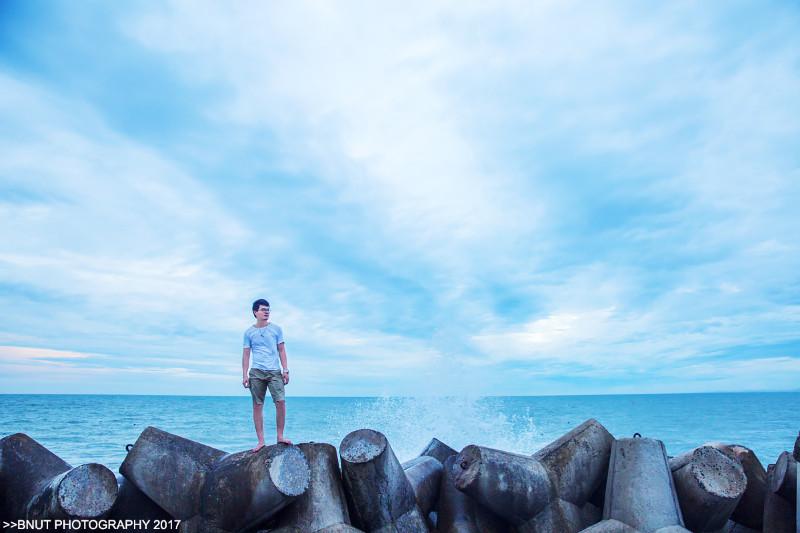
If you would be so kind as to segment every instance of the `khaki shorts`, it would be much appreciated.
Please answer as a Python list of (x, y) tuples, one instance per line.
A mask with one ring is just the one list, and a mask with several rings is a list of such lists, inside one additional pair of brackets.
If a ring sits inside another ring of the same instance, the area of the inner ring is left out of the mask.
[(273, 402), (284, 401), (285, 397), (285, 392), (283, 378), (280, 371), (266, 371), (252, 367), (249, 371), (249, 388), (254, 402), (258, 404), (263, 404), (265, 398), (266, 390), (269, 389)]

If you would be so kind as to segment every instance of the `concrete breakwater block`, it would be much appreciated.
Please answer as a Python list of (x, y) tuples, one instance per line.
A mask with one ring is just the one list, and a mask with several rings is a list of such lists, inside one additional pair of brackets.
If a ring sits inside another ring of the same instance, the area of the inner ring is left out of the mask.
[(109, 515), (110, 519), (124, 520), (128, 519), (137, 520), (151, 520), (148, 529), (140, 529), (137, 531), (156, 531), (152, 522), (156, 520), (172, 520), (171, 516), (143, 493), (131, 482), (125, 478), (121, 474), (117, 474), (116, 477), (118, 485), (118, 495), (115, 503)]
[(738, 444), (715, 443), (706, 443), (705, 446), (711, 446), (721, 451), (731, 458), (735, 459), (742, 467), (747, 480), (745, 491), (733, 513), (730, 519), (739, 524), (757, 530), (762, 528), (763, 521), (764, 501), (767, 489), (766, 483), (767, 477), (766, 470), (754, 452), (748, 448)]
[(350, 523), (346, 499), (342, 483), (337, 452), (334, 446), (324, 443), (302, 443), (297, 446), (304, 453), (309, 465), (310, 475), (308, 490), (281, 512), (278, 518), (279, 527), (296, 527), (305, 532), (335, 531), (336, 527), (345, 526), (350, 529), (339, 529), (343, 531), (354, 531)]
[(3, 494), (0, 513), (5, 520), (30, 519), (91, 519), (105, 517), (112, 508), (118, 495), (117, 481), (113, 473), (105, 466), (93, 463), (73, 467), (26, 434), (18, 433), (0, 439), (0, 484)]
[(468, 445), (455, 458), (455, 486), (495, 513), (516, 526), (520, 526), (531, 520), (549, 504), (556, 496), (547, 469), (538, 461), (531, 457), (474, 445)]
[(788, 451), (783, 451), (775, 464), (773, 475), (770, 481), (769, 490), (779, 495), (791, 503), (797, 499), (797, 462), (794, 458)]
[(398, 532), (428, 532), (428, 526), (417, 504), (413, 489), (385, 436), (379, 432), (368, 429), (360, 429), (349, 434), (344, 438), (339, 448), (339, 453), (341, 460), (343, 482), (353, 524), (365, 531)]
[[(709, 446), (702, 446), (688, 453), (688, 460), (678, 468), (673, 469), (672, 474), (684, 522), (689, 529), (699, 532), (711, 532), (724, 527), (745, 491), (747, 481), (742, 466), (736, 461), (717, 449)], [(684, 463), (682, 459), (673, 461), (669, 465)]]
[[(796, 533), (797, 523), (797, 515), (796, 502), (787, 500), (779, 494), (771, 490), (767, 490), (765, 500), (763, 523), (763, 531), (771, 533)], [(768, 487), (776, 484), (773, 478), (775, 474), (775, 465), (770, 464), (767, 470), (767, 483)]]
[(456, 463), (456, 456), (447, 457), (444, 464), (439, 493), (437, 520), (437, 532), (442, 533), (509, 533), (511, 529), (510, 525), (501, 518), (469, 496), (455, 487), (455, 470), (460, 468)]
[(647, 438), (625, 438), (616, 440), (612, 445), (603, 517), (605, 519), (616, 519), (644, 533), (649, 533), (668, 526), (684, 526), (674, 484), (663, 443), (659, 440)]
[(450, 456), (458, 455), (458, 452), (446, 444), (436, 438), (432, 438), (432, 439), (420, 454), (420, 456), (429, 456), (437, 459), (440, 463), (444, 464), (445, 460)]
[(559, 498), (583, 507), (598, 488), (605, 485), (612, 444), (615, 439), (600, 423), (593, 419), (589, 419), (555, 441), (534, 454), (533, 458), (539, 461), (551, 474), (555, 480), (555, 488)]
[(608, 519), (597, 523), (581, 531), (580, 533), (640, 533), (638, 530), (626, 524), (615, 519)]
[(401, 465), (414, 491), (417, 503), (424, 516), (427, 516), (433, 509), (438, 499), (443, 467), (442, 463), (433, 457), (429, 456), (420, 456)]
[(306, 457), (299, 447), (285, 444), (276, 444), (263, 448), (255, 453), (249, 450), (229, 455), (219, 460), (207, 474), (202, 493), (201, 515), (205, 521), (222, 530), (236, 532), (249, 530), (270, 518), (306, 491), (309, 485), (310, 471)]
[(150, 426), (142, 432), (127, 455), (120, 467), (120, 473), (134, 484), (140, 490), (175, 519), (187, 520), (200, 514), (201, 495), (207, 476), (217, 461), (226, 455), (225, 452), (167, 432)]

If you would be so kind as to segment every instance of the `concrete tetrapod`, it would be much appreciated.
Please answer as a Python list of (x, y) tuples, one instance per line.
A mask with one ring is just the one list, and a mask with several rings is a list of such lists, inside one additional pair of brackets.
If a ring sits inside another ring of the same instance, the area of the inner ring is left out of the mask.
[(555, 489), (560, 498), (579, 506), (584, 506), (598, 488), (604, 485), (606, 480), (611, 449), (614, 438), (600, 423), (593, 419), (589, 419), (561, 437), (534, 454), (533, 458), (543, 464), (555, 479)]
[(239, 532), (253, 528), (270, 518), (307, 490), (310, 476), (309, 466), (305, 455), (296, 445), (276, 444), (261, 449), (255, 453), (249, 450), (226, 456), (217, 462), (212, 470), (207, 473), (202, 494), (201, 515), (206, 522), (224, 531)]
[[(541, 512), (547, 508), (551, 515), (553, 510), (549, 506), (557, 497), (547, 469), (538, 461), (531, 457), (474, 445), (469, 445), (463, 449), (455, 459), (455, 487), (464, 492), (521, 530)], [(560, 506), (556, 505), (556, 512), (560, 511)]]
[(432, 439), (420, 454), (420, 456), (429, 456), (437, 459), (443, 465), (447, 457), (457, 455), (458, 452), (446, 444), (436, 438), (432, 438)]
[(109, 518), (119, 520), (124, 520), (128, 519), (137, 520), (151, 520), (147, 528), (137, 528), (137, 531), (145, 531), (149, 532), (156, 531), (153, 521), (158, 520), (172, 520), (171, 516), (143, 493), (131, 482), (118, 473), (116, 477), (118, 485), (118, 496), (114, 505), (109, 514)]
[[(745, 491), (731, 517), (733, 521), (753, 529), (761, 530), (763, 522), (764, 500), (767, 490), (766, 481), (767, 477), (766, 470), (754, 452), (748, 448), (737, 444), (725, 444), (714, 442), (705, 444), (704, 446), (711, 446), (721, 451), (741, 464), (747, 480)], [(671, 466), (686, 454), (670, 461)]]
[(580, 533), (640, 533), (640, 531), (626, 524), (615, 519), (608, 519), (597, 523), (581, 531)]
[(433, 457), (429, 456), (421, 456), (406, 462), (401, 465), (411, 485), (415, 495), (417, 503), (424, 516), (427, 516), (433, 509), (438, 499), (443, 467), (442, 463)]
[(309, 489), (279, 515), (277, 524), (281, 527), (296, 527), (305, 532), (314, 533), (334, 526), (345, 525), (351, 528), (346, 499), (342, 485), (337, 452), (334, 446), (324, 443), (304, 443), (297, 445), (307, 458), (310, 470)]
[(614, 518), (646, 533), (651, 533), (662, 527), (684, 525), (663, 443), (658, 440), (647, 438), (625, 438), (616, 440), (612, 446), (603, 517), (605, 519)]
[(216, 462), (226, 454), (222, 451), (164, 431), (151, 426), (146, 428), (140, 435), (120, 466), (120, 473), (124, 476), (146, 495), (175, 519), (188, 520), (200, 514), (201, 496), (206, 477)]
[(413, 489), (385, 436), (379, 432), (368, 429), (361, 429), (348, 434), (343, 440), (339, 449), (342, 467), (343, 482), (353, 524), (366, 532), (428, 532), (428, 526), (417, 505)]
[(793, 448), (793, 456), (796, 461), (800, 462), (800, 432), (797, 437)]
[(22, 433), (16, 433), (0, 439), (0, 484), (3, 488), (4, 499), (0, 504), (2, 517), (7, 520), (30, 519), (91, 519), (104, 517), (111, 509), (118, 495), (117, 480), (107, 467), (95, 463), (85, 464), (74, 468), (30, 437)]
[[(725, 525), (744, 493), (747, 481), (742, 467), (736, 460), (729, 457), (719, 450), (709, 446), (702, 446), (689, 452), (688, 462), (672, 470), (673, 478), (684, 521), (688, 528), (698, 532), (710, 532), (720, 529)], [(671, 466), (685, 463), (681, 461), (670, 461)]]
[(501, 518), (466, 494), (455, 487), (455, 474), (454, 469), (460, 469), (456, 462), (456, 456), (450, 456), (445, 461), (440, 484), (437, 520), (437, 532), (442, 533), (507, 533), (511, 527)]
[[(771, 533), (796, 533), (797, 510), (795, 501), (790, 502), (778, 494), (770, 490), (767, 490), (765, 501), (763, 524), (763, 531)], [(767, 483), (769, 487), (774, 484), (772, 479), (775, 472), (775, 465), (769, 465), (767, 472)]]
[(795, 502), (797, 495), (797, 462), (794, 458), (788, 451), (783, 451), (779, 457), (775, 465), (773, 474), (770, 483), (769, 490), (779, 495), (790, 502)]

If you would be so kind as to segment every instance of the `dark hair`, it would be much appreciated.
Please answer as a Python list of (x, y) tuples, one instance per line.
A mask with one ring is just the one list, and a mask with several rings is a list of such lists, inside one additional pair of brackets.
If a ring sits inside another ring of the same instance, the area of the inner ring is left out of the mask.
[(259, 307), (263, 305), (269, 308), (270, 306), (269, 302), (267, 300), (263, 299), (259, 299), (252, 303), (252, 312), (255, 314), (256, 311), (258, 311)]

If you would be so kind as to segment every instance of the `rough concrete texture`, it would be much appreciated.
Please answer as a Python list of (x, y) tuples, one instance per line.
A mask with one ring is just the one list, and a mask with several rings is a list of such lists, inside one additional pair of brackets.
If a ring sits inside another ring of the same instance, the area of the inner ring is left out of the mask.
[(738, 462), (714, 447), (703, 446), (693, 450), (687, 463), (672, 472), (675, 486), (685, 524), (690, 529), (700, 532), (711, 532), (724, 526), (736, 507), (745, 490), (747, 481), (742, 467)]
[(604, 486), (607, 474), (611, 448), (614, 438), (600, 423), (593, 419), (589, 419), (555, 441), (534, 454), (533, 457), (545, 466), (554, 478), (555, 489), (561, 499), (583, 506), (600, 486)]
[(157, 531), (162, 532), (162, 530), (156, 530), (152, 521), (159, 520), (172, 520), (171, 516), (143, 493), (132, 483), (121, 475), (117, 473), (116, 478), (118, 486), (118, 494), (115, 503), (108, 516), (110, 519), (121, 520), (132, 519), (143, 520), (151, 520), (148, 528), (136, 530), (143, 532), (150, 532)]
[(707, 443), (706, 446), (711, 446), (721, 451), (730, 457), (736, 459), (741, 465), (747, 480), (746, 489), (731, 517), (736, 522), (758, 531), (762, 528), (763, 521), (764, 501), (767, 489), (766, 483), (767, 479), (766, 470), (754, 452), (748, 448), (737, 444)]
[(437, 502), (443, 467), (442, 463), (433, 457), (429, 456), (421, 456), (402, 464), (402, 467), (413, 489), (419, 507), (424, 516), (427, 516), (434, 507)]
[(117, 481), (113, 473), (106, 466), (95, 463), (91, 463), (76, 467), (55, 477), (38, 493), (31, 498), (27, 508), (26, 517), (30, 519), (63, 518), (97, 518), (104, 517), (112, 508), (118, 493)]
[(337, 452), (333, 445), (322, 443), (304, 443), (297, 446), (305, 454), (310, 470), (309, 489), (280, 514), (278, 524), (283, 527), (294, 526), (307, 532), (332, 531), (334, 527), (343, 526), (351, 527), (339, 466)]
[(379, 432), (367, 429), (362, 429), (350, 433), (343, 440), (339, 448), (339, 453), (341, 460), (343, 482), (353, 524), (365, 531), (395, 531), (399, 532), (428, 531), (428, 526), (417, 505), (413, 489), (385, 436)]
[(146, 495), (175, 519), (187, 520), (199, 514), (201, 502), (201, 495), (206, 477), (216, 462), (224, 456), (225, 452), (152, 427), (147, 427), (140, 435), (120, 467), (120, 472)]
[(797, 438), (796, 439), (793, 450), (793, 456), (796, 461), (800, 462), (800, 433), (799, 433)]
[(27, 435), (18, 433), (0, 439), (0, 484), (3, 488), (3, 498), (0, 504), (2, 518), (13, 520), (17, 519), (98, 518), (107, 515), (117, 498), (117, 483), (113, 473), (103, 465), (94, 463), (82, 465), (74, 468)]
[(582, 530), (589, 524), (584, 523), (584, 519), (581, 508), (574, 504), (558, 498), (556, 498), (548, 503), (543, 510), (538, 513), (535, 517), (527, 522), (516, 527), (516, 533), (547, 533), (551, 532), (568, 533), (577, 533)]
[(760, 533), (762, 530), (756, 530), (735, 522), (730, 520), (721, 528), (713, 533)]
[(600, 522), (602, 519), (602, 509), (592, 503), (588, 502), (581, 508), (581, 512), (583, 519), (584, 527), (587, 527), (596, 523)]
[(550, 503), (556, 496), (548, 471), (541, 463), (531, 457), (479, 446), (470, 445), (464, 448), (455, 459), (455, 486), (501, 517), (515, 525), (521, 525), (532, 519)]
[(458, 452), (446, 444), (436, 438), (432, 438), (432, 439), (420, 454), (420, 456), (429, 456), (437, 459), (443, 465), (447, 457), (457, 455)]
[(675, 525), (684, 525), (663, 443), (658, 440), (647, 438), (617, 439), (613, 444), (610, 461), (603, 517), (607, 519), (616, 519), (646, 533), (650, 533), (660, 528)]
[(788, 451), (783, 451), (779, 457), (775, 465), (774, 472), (770, 481), (769, 490), (778, 494), (789, 502), (795, 501), (797, 496), (797, 462), (794, 458)]
[(692, 531), (680, 526), (668, 526), (663, 528), (660, 528), (653, 533), (692, 533)]
[(510, 531), (510, 525), (501, 518), (466, 494), (455, 487), (455, 475), (454, 468), (460, 468), (456, 463), (456, 456), (450, 456), (445, 460), (439, 493), (438, 511), (436, 518), (436, 525), (438, 533), (506, 533)]
[(581, 531), (581, 533), (641, 533), (640, 531), (624, 523), (614, 519), (608, 519), (597, 523)]
[(248, 450), (226, 456), (215, 463), (214, 468), (207, 473), (202, 492), (201, 516), (210, 524), (225, 531), (237, 532), (251, 529), (270, 518), (307, 490), (310, 476), (309, 466), (305, 456), (298, 446), (277, 444), (266, 446), (255, 453)]
[[(788, 501), (778, 494), (768, 490), (766, 494), (763, 521), (763, 531), (771, 533), (796, 533), (796, 503)], [(767, 483), (771, 486), (775, 465), (768, 465)]]

